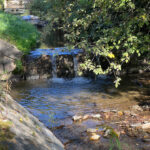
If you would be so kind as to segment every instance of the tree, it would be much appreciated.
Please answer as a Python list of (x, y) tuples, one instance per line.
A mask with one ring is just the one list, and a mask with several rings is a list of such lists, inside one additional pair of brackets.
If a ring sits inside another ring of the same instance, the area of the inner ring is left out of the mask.
[[(49, 29), (54, 30), (58, 29), (63, 31), (67, 42), (67, 45), (84, 49), (87, 55), (85, 62), (81, 65), (82, 69), (87, 69), (94, 72), (96, 75), (108, 73), (113, 72), (116, 78), (115, 85), (118, 86), (120, 80), (121, 80), (118, 76), (118, 72), (120, 72), (124, 63), (128, 63), (133, 56), (136, 57), (143, 55), (145, 57), (149, 57), (150, 49), (150, 1), (148, 0), (98, 0), (48, 0), (43, 2), (47, 7), (43, 9), (46, 13), (46, 19), (50, 21)], [(101, 58), (105, 59), (110, 65), (104, 70), (101, 65), (100, 61), (93, 61), (91, 60), (96, 58), (98, 60)]]

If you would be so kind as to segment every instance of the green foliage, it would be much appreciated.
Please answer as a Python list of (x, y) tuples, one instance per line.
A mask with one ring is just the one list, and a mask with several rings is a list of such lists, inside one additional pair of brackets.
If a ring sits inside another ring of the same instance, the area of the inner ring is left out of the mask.
[(22, 74), (24, 70), (23, 69), (22, 61), (20, 60), (16, 60), (15, 62), (16, 66), (15, 70), (12, 72), (15, 74), (20, 74), (21, 75)]
[[(150, 24), (150, 0), (135, 0), (137, 1), (129, 0), (116, 0), (115, 2), (112, 0), (78, 0), (74, 1), (64, 0), (48, 0), (42, 2), (48, 6), (41, 9), (37, 8), (35, 9), (44, 10), (44, 17), (50, 22), (51, 30), (62, 30), (65, 34), (64, 36), (69, 43), (66, 45), (70, 45), (86, 50), (87, 58), (81, 68), (91, 70), (96, 74), (107, 73), (111, 72), (115, 74), (116, 79), (115, 83), (117, 87), (119, 84), (120, 78), (117, 77), (122, 68), (123, 64), (128, 63), (132, 57), (136, 57), (144, 54), (144, 57), (148, 57), (150, 52)], [(94, 58), (99, 58), (103, 56), (109, 64), (108, 68), (103, 71), (100, 61), (95, 63)], [(93, 58), (90, 58), (92, 54)]]
[(5, 14), (7, 13), (0, 12), (0, 38), (4, 39), (15, 45), (20, 50), (25, 53), (28, 53), (31, 49), (35, 47), (38, 39), (39, 38), (39, 34), (37, 30), (34, 26), (29, 23), (26, 22), (22, 20), (18, 17), (10, 14)]
[(0, 10), (3, 10), (4, 6), (4, 0), (0, 0)]

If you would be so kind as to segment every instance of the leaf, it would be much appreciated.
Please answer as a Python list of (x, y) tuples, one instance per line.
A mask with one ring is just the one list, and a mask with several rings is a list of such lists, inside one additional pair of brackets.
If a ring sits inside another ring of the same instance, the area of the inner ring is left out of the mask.
[(22, 122), (23, 122), (23, 119), (20, 117), (19, 121)]
[(108, 56), (110, 58), (115, 58), (115, 55), (113, 53), (109, 53)]

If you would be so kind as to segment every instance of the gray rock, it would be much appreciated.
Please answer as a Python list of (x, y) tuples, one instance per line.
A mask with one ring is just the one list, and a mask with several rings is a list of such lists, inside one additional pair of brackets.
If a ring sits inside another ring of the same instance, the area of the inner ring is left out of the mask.
[(8, 101), (4, 100), (4, 98), (0, 97), (0, 109), (1, 107), (3, 117), (12, 122), (12, 124), (10, 128), (10, 131), (15, 135), (12, 140), (8, 143), (6, 143), (8, 146), (8, 150), (13, 150), (11, 149), (18, 150), (64, 150), (64, 146), (63, 145), (54, 135), (50, 130), (45, 127), (43, 123), (42, 123), (35, 117), (31, 114), (25, 109), (10, 97), (9, 95), (5, 94), (5, 97), (7, 100)]
[(131, 111), (126, 110), (125, 112), (124, 110), (124, 114), (129, 116), (130, 114), (131, 116)]
[(20, 58), (21, 58), (22, 54), (16, 47), (0, 39), (0, 73), (7, 72), (7, 73), (12, 72), (15, 68), (16, 67), (15, 62), (17, 60)]
[(100, 139), (100, 135), (95, 134), (91, 136), (90, 139), (91, 140), (95, 141)]
[(106, 109), (100, 111), (104, 113), (110, 112), (110, 110)]
[(150, 143), (150, 138), (143, 138), (142, 141), (145, 142)]
[(150, 129), (150, 122), (146, 123), (141, 125), (143, 126), (140, 126), (143, 128), (141, 129), (147, 130), (145, 129)]
[(142, 125), (141, 123), (137, 123), (129, 125), (134, 128), (139, 127), (143, 126)]
[(82, 119), (82, 116), (74, 115), (76, 116), (73, 116), (72, 120), (73, 118), (73, 121), (78, 121)]
[(101, 115), (99, 114), (91, 114), (90, 117), (94, 119), (101, 119)]
[(104, 134), (103, 136), (106, 138), (109, 138), (109, 136), (111, 132), (111, 130), (109, 129), (107, 129)]
[(114, 109), (110, 111), (116, 113), (118, 111)]
[(95, 133), (99, 130), (93, 128), (89, 128), (88, 127), (87, 132), (91, 133)]
[(138, 105), (134, 105), (133, 107), (132, 105), (132, 110), (135, 111), (143, 111), (143, 109)]

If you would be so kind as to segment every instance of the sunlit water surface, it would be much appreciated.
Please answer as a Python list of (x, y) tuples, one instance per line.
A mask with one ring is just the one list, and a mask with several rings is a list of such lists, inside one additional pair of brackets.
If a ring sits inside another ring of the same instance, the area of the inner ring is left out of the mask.
[(99, 79), (95, 80), (87, 79), (88, 78), (79, 77), (72, 79), (68, 80), (60, 78), (55, 78), (48, 80), (39, 80), (25, 81), (19, 82), (14, 85), (12, 92), (13, 97), (22, 105), (30, 111), (34, 115), (40, 119), (46, 126), (50, 127), (54, 127), (59, 126), (63, 124), (70, 124), (71, 122), (70, 118), (74, 115), (77, 114), (96, 113), (103, 109), (125, 109), (131, 105), (135, 104), (135, 101), (133, 100), (133, 96), (139, 94), (134, 90), (134, 86), (129, 85), (133, 89), (127, 92), (125, 86), (115, 89), (114, 85), (111, 79), (105, 76), (101, 76)]

